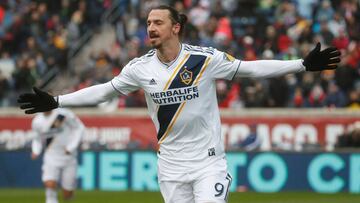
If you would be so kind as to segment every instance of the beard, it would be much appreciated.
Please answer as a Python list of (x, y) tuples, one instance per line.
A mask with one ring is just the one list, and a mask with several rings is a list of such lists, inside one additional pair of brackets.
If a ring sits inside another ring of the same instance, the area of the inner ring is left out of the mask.
[(157, 39), (150, 42), (151, 43), (151, 47), (157, 49), (158, 49), (162, 46), (162, 42), (159, 40)]
[(160, 39), (160, 36), (156, 33), (152, 32), (147, 36), (149, 36), (151, 45), (153, 49), (154, 48), (157, 49), (161, 47), (162, 43)]

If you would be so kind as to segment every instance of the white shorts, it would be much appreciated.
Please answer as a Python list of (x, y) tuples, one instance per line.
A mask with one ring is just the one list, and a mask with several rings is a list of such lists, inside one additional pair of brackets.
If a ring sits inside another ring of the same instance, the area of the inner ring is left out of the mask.
[(63, 189), (71, 191), (76, 189), (76, 185), (77, 181), (76, 182), (77, 168), (77, 163), (72, 163), (65, 166), (55, 166), (51, 164), (43, 164), (42, 169), (42, 180), (43, 182), (48, 181), (54, 181), (59, 182), (60, 178), (61, 180), (61, 186)]
[(164, 180), (159, 182), (161, 192), (164, 199), (165, 203), (226, 203), (232, 178), (227, 172), (228, 171), (222, 169), (218, 171), (213, 171), (209, 172), (209, 168), (205, 168), (194, 173), (184, 174), (182, 178), (179, 179), (179, 181), (171, 180)]

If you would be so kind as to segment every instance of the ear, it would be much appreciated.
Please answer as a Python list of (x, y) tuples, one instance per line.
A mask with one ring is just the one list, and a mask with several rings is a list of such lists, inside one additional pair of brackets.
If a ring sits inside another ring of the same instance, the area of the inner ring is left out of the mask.
[(181, 24), (177, 23), (174, 25), (173, 24), (172, 31), (174, 35), (178, 35), (180, 31), (181, 26), (179, 25)]

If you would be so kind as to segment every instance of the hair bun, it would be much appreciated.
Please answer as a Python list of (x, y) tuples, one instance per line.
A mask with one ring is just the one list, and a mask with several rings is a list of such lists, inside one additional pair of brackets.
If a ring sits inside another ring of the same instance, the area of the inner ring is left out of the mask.
[(180, 24), (185, 25), (183, 24), (187, 23), (188, 18), (187, 17), (186, 15), (181, 13), (180, 15), (179, 13), (179, 18)]

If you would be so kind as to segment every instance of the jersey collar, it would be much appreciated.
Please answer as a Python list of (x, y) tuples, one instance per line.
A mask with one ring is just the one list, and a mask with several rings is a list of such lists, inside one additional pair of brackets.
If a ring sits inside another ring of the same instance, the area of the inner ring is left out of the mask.
[(180, 50), (176, 58), (172, 61), (168, 63), (165, 63), (160, 60), (157, 55), (158, 54), (155, 54), (156, 56), (157, 61), (164, 65), (168, 70), (178, 59), (181, 54), (182, 54), (183, 50), (183, 45), (184, 44), (180, 43)]

